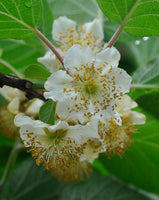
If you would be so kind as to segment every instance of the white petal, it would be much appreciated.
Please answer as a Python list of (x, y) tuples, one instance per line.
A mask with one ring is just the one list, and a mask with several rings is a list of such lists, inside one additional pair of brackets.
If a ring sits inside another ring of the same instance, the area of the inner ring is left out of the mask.
[(69, 128), (69, 126), (66, 121), (58, 121), (58, 123), (54, 125), (48, 127), (48, 129), (51, 131), (53, 131), (62, 130), (60, 129), (64, 130), (68, 130)]
[(67, 136), (69, 136), (74, 139), (77, 143), (81, 143), (83, 138), (85, 138), (86, 137), (92, 139), (90, 138), (95, 138), (99, 139), (100, 137), (98, 133), (98, 120), (94, 118), (91, 118), (91, 121), (86, 124), (85, 126), (81, 125), (70, 126), (70, 128), (67, 134)]
[(53, 39), (57, 41), (61, 41), (60, 37), (62, 32), (62, 34), (66, 34), (68, 29), (68, 28), (72, 28), (74, 31), (76, 27), (76, 22), (72, 20), (67, 18), (68, 17), (63, 16), (61, 17), (57, 18), (59, 19), (54, 20), (53, 27), (52, 35)]
[(105, 39), (104, 38), (103, 25), (103, 24), (101, 19), (94, 19), (93, 21), (85, 24), (83, 26), (85, 29), (87, 33), (88, 33), (92, 32), (92, 36), (100, 37), (98, 38), (101, 40)]
[(65, 98), (67, 97), (67, 93), (65, 92), (64, 94), (63, 89), (66, 88), (72, 88), (72, 86), (70, 82), (74, 80), (67, 74), (66, 73), (65, 71), (60, 70), (56, 72), (51, 75), (45, 83), (44, 87), (45, 87), (46, 90), (48, 90), (48, 92), (44, 92), (44, 95), (46, 99), (52, 99), (54, 101), (59, 101), (57, 100), (62, 101), (64, 97)]
[(57, 103), (56, 110), (57, 115), (61, 118), (60, 119), (68, 121), (75, 121), (77, 120), (81, 122), (79, 123), (83, 123), (82, 124), (88, 121), (88, 118), (85, 116), (84, 115), (83, 111), (81, 110), (77, 112), (73, 111), (70, 113), (68, 109), (68, 107), (69, 107), (71, 111), (74, 107), (75, 109), (75, 106), (72, 101), (69, 100), (71, 99), (65, 99), (65, 101), (60, 101)]
[[(30, 142), (29, 142), (31, 138), (30, 138), (26, 135), (29, 133), (34, 133), (29, 137), (34, 137), (36, 135), (45, 135), (45, 134), (44, 130), (39, 126), (45, 127), (45, 124), (44, 123), (39, 121), (39, 120), (36, 121), (31, 119), (31, 118), (27, 116), (23, 116), (19, 114), (15, 116), (14, 122), (16, 126), (20, 127), (20, 135), (22, 139), (24, 142), (25, 146), (29, 147), (30, 146)], [(38, 144), (35, 145), (38, 146)]]
[(117, 99), (117, 111), (121, 114), (122, 114), (127, 111), (131, 110), (133, 108), (137, 107), (137, 103), (135, 101), (131, 101), (133, 100), (127, 95), (123, 95), (125, 96), (122, 96), (120, 100)]
[(48, 125), (43, 122), (39, 120), (35, 120), (31, 119), (31, 117), (20, 115), (22, 114), (19, 114), (15, 116), (14, 122), (16, 126), (21, 127), (25, 125), (29, 125), (33, 127), (39, 127), (37, 128), (41, 127), (40, 128), (44, 127), (48, 128), (49, 125)]
[[(115, 77), (114, 82), (115, 80), (115, 89), (116, 87), (115, 91), (116, 95), (120, 95), (120, 92), (124, 93), (122, 94), (129, 92), (130, 88), (130, 84), (132, 79), (127, 73), (125, 70), (118, 68), (112, 68), (111, 72), (106, 75), (109, 77), (109, 80), (112, 80), (113, 77)], [(111, 84), (110, 88), (112, 86)]]
[[(104, 111), (100, 105), (98, 105), (98, 108), (101, 110), (95, 114), (96, 119), (97, 118), (104, 123), (108, 122), (112, 117), (116, 117), (117, 119), (119, 118), (120, 120), (119, 114), (115, 111), (116, 110), (112, 108), (113, 106), (113, 104), (114, 106), (116, 102), (115, 99), (112, 99), (109, 106), (107, 106), (107, 107)], [(93, 107), (90, 103), (90, 107), (89, 108), (91, 113), (95, 113), (94, 109), (93, 111)]]
[(145, 122), (146, 118), (144, 114), (134, 111), (131, 111), (129, 115), (130, 122), (131, 120), (133, 123), (134, 124), (145, 124)]
[(54, 52), (48, 51), (47, 51), (45, 55), (42, 57), (38, 58), (38, 62), (43, 64), (47, 69), (50, 69), (48, 70), (52, 73), (59, 70), (62, 66), (61, 62), (56, 58), (55, 54), (52, 53)]
[(86, 45), (85, 46), (75, 45), (71, 47), (68, 51), (64, 59), (64, 65), (66, 69), (68, 69), (69, 72), (74, 73), (75, 73), (74, 67), (75, 69), (75, 67), (80, 68), (82, 64), (83, 65), (90, 64), (94, 61), (95, 56), (90, 47)]
[[(105, 70), (107, 70), (108, 71), (111, 66), (113, 67), (117, 67), (119, 63), (120, 58), (120, 54), (116, 48), (114, 47), (110, 47), (112, 48), (107, 48), (102, 51), (96, 55), (95, 68), (102, 67), (103, 67), (103, 63), (105, 66)], [(108, 64), (105, 64), (106, 63)]]

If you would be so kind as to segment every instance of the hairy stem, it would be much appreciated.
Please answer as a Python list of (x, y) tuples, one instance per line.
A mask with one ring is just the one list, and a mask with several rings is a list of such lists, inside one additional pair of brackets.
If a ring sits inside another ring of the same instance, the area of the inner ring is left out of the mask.
[(136, 9), (141, 0), (137, 0), (136, 2), (131, 9), (123, 21), (119, 27), (110, 40), (107, 45), (106, 48), (108, 47), (112, 47), (113, 45), (116, 41), (123, 30), (129, 19), (132, 15), (133, 13)]
[(130, 87), (130, 89), (147, 89), (145, 88), (150, 89), (154, 89), (152, 88), (156, 89), (154, 88), (159, 88), (159, 86), (158, 85), (144, 84), (146, 85), (138, 84), (132, 84)]
[(34, 29), (34, 33), (49, 47), (59, 60), (64, 67), (63, 58), (62, 57), (52, 43), (38, 30), (36, 29)]
[(0, 63), (2, 64), (15, 74), (17, 77), (22, 78), (24, 78), (22, 76), (11, 64), (0, 58)]

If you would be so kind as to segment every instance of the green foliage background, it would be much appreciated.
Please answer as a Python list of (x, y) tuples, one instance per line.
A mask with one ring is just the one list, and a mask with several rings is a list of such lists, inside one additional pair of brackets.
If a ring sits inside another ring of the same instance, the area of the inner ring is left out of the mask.
[[(36, 27), (52, 42), (51, 33), (53, 20), (60, 16), (66, 16), (76, 21), (79, 25), (92, 20), (99, 14), (98, 3), (105, 15), (104, 20), (105, 42), (108, 42), (110, 38), (119, 25), (125, 18), (135, 3), (139, 4), (136, 10), (132, 15), (115, 45), (121, 54), (120, 68), (123, 68), (133, 76), (133, 84), (138, 84), (142, 89), (135, 89), (130, 92), (130, 96), (139, 104), (138, 110), (146, 115), (147, 120), (145, 125), (137, 126), (138, 131), (134, 136), (134, 143), (122, 158), (116, 156), (110, 160), (102, 155), (93, 165), (95, 172), (91, 178), (80, 183), (70, 184), (59, 183), (51, 174), (36, 166), (34, 160), (26, 160), (29, 154), (24, 153), (20, 153), (15, 166), (6, 186), (4, 194), (4, 199), (15, 200), (20, 200), (31, 199), (36, 200), (69, 199), (73, 200), (78, 199), (84, 200), (93, 199), (103, 199), (125, 200), (137, 199), (141, 200), (154, 199), (145, 193), (141, 193), (140, 189), (159, 195), (159, 187), (158, 183), (159, 177), (159, 82), (159, 40), (157, 36), (159, 35), (159, 0), (150, 1), (146, 0), (118, 0), (114, 1), (102, 0), (94, 1), (96, 0), (64, 0), (8, 0), (10, 1), (0, 0), (0, 58), (8, 62), (26, 78), (33, 81), (38, 80), (45, 81), (50, 74), (44, 67), (38, 65), (37, 58), (43, 56), (46, 48), (42, 43), (27, 26)], [(1, 134), (0, 137), (0, 176), (3, 172), (10, 152), (14, 142)], [(54, 111), (54, 106), (52, 102), (48, 102), (41, 111), (41, 116), (42, 120), (52, 124), (52, 117), (47, 118), (47, 113), (51, 117), (50, 106)], [(13, 73), (0, 63), (0, 71), (4, 73)], [(0, 105), (5, 103), (4, 99), (0, 95)], [(146, 40), (142, 36), (153, 36)], [(37, 67), (41, 69), (35, 74)], [(135, 45), (137, 40), (140, 45)], [(13, 31), (8, 31), (9, 27)]]

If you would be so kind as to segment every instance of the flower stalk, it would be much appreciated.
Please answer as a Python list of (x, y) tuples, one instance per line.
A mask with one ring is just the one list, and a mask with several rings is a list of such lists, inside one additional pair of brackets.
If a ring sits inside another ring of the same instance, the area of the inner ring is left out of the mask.
[(33, 29), (34, 33), (47, 45), (56, 56), (59, 60), (64, 67), (63, 58), (62, 57), (52, 43), (38, 30), (37, 29)]

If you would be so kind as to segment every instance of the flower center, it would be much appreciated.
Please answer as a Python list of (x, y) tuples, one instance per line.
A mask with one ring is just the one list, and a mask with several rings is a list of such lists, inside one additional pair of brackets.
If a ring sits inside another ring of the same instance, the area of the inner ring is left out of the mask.
[(86, 95), (91, 96), (95, 95), (97, 92), (98, 88), (97, 84), (93, 82), (88, 81), (84, 83), (84, 88), (83, 89)]
[(64, 137), (66, 136), (67, 130), (60, 129), (53, 132), (47, 129), (47, 128), (43, 128), (45, 129), (46, 136), (47, 134), (47, 140), (46, 138), (47, 142), (52, 142), (50, 143), (54, 142), (52, 143), (57, 144), (61, 142), (59, 141), (63, 141)]

